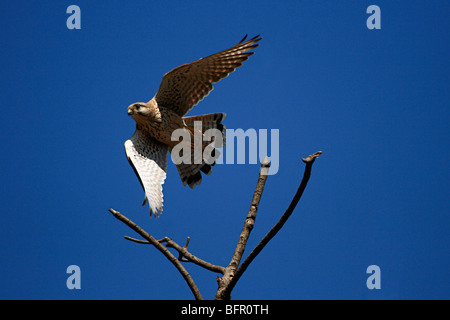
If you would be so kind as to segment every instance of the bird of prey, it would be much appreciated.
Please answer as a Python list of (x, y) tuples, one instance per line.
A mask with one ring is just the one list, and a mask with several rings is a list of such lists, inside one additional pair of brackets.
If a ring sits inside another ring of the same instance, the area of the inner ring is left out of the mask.
[[(201, 121), (201, 136), (209, 129), (217, 129), (222, 135), (223, 143), (225, 139), (225, 126), (221, 123), (225, 117), (225, 113), (215, 113), (188, 117), (184, 117), (189, 111), (213, 90), (213, 84), (226, 77), (244, 62), (255, 52), (249, 52), (258, 46), (257, 42), (261, 39), (259, 35), (247, 41), (247, 34), (240, 42), (230, 48), (190, 63), (179, 66), (164, 75), (157, 93), (150, 101), (133, 103), (128, 108), (128, 114), (136, 121), (136, 130), (132, 137), (124, 143), (128, 160), (140, 181), (145, 193), (144, 206), (148, 199), (151, 217), (154, 213), (157, 217), (162, 212), (163, 200), (162, 185), (166, 177), (167, 162), (168, 152), (183, 140), (172, 141), (172, 132), (177, 129), (185, 130), (193, 137), (197, 128), (193, 123)], [(201, 182), (202, 178), (200, 171), (209, 176), (219, 152), (214, 150), (211, 153), (212, 158), (189, 163), (181, 163), (176, 165), (183, 184), (193, 188)], [(202, 150), (208, 145), (201, 143)]]

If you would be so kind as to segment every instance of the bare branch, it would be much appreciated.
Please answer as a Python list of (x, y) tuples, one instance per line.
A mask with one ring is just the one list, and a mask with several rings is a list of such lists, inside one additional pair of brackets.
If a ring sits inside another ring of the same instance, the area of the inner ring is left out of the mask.
[[(180, 253), (178, 260), (180, 261), (187, 262), (191, 262), (202, 267), (211, 271), (223, 274), (225, 269), (224, 267), (220, 266), (214, 265), (199, 258), (189, 252), (188, 253), (187, 246), (190, 239), (190, 237), (183, 248), (171, 239), (166, 237), (164, 240), (166, 243), (166, 247), (174, 248), (174, 249)], [(184, 257), (186, 259), (181, 259)]]
[[(187, 248), (190, 241), (189, 236), (183, 248), (167, 236), (158, 241), (133, 222), (119, 212), (112, 209), (108, 209), (113, 215), (143, 237), (145, 240), (136, 239), (125, 235), (125, 239), (131, 241), (142, 244), (150, 244), (163, 253), (166, 257), (177, 269), (183, 277), (197, 300), (203, 299), (198, 288), (189, 274), (180, 262), (191, 262), (211, 271), (222, 274), (223, 278), (217, 277), (218, 289), (215, 298), (217, 300), (230, 299), (231, 292), (242, 275), (250, 264), (267, 244), (278, 232), (284, 225), (293, 212), (301, 197), (305, 189), (311, 174), (312, 165), (316, 158), (323, 152), (319, 151), (301, 160), (306, 164), (302, 180), (294, 197), (289, 206), (278, 222), (272, 228), (258, 244), (242, 263), (240, 264), (247, 242), (254, 225), (258, 208), (268, 174), (270, 163), (267, 157), (262, 162), (259, 176), (248, 213), (236, 247), (228, 267), (217, 266), (203, 260), (190, 253)], [(167, 248), (174, 248), (179, 254), (177, 259)]]
[[(182, 247), (168, 237), (164, 237), (162, 240), (156, 240), (160, 243), (166, 243), (166, 248), (174, 248), (179, 254), (178, 260), (182, 262), (191, 262), (204, 268), (211, 271), (223, 274), (225, 269), (224, 267), (220, 266), (214, 265), (201, 259), (190, 253), (187, 249), (187, 247), (190, 241), (190, 237), (187, 238), (186, 244)], [(145, 240), (141, 240), (137, 239), (127, 236), (123, 237), (130, 241), (142, 244), (153, 244), (150, 242)]]
[[(139, 234), (157, 249), (166, 256), (166, 257), (177, 269), (185, 280), (192, 292), (194, 296), (197, 300), (203, 300), (202, 296), (198, 288), (192, 278), (187, 271), (176, 257), (163, 245), (157, 240), (141, 228), (135, 223), (123, 215), (119, 212), (113, 209), (108, 209), (114, 216), (116, 218), (124, 223)], [(138, 240), (128, 237), (126, 238), (132, 241)], [(144, 243), (146, 242), (139, 241), (139, 243)]]
[(128, 236), (124, 236), (124, 237), (126, 240), (130, 240), (130, 241), (142, 244), (149, 244), (151, 245), (152, 243), (146, 240), (142, 240), (133, 238)]
[[(184, 262), (189, 262), (189, 260), (185, 258), (181, 251), (179, 251), (179, 255), (178, 260)], [(190, 237), (187, 237), (187, 239), (185, 244), (182, 249), (187, 251), (187, 247), (190, 241)]]
[[(219, 286), (215, 299), (229, 299), (229, 295), (231, 291), (225, 291), (234, 276), (237, 268), (243, 255), (247, 241), (253, 228), (259, 204), (267, 178), (270, 165), (268, 157), (265, 157), (261, 164), (261, 167), (259, 176), (250, 207), (234, 253), (229, 265), (225, 269), (222, 279), (217, 279)], [(223, 294), (227, 292), (228, 294)]]
[(301, 197), (305, 189), (311, 174), (312, 165), (317, 157), (323, 152), (319, 151), (301, 160), (306, 164), (304, 174), (302, 180), (294, 197), (289, 206), (278, 222), (274, 226), (258, 244), (254, 249), (247, 257), (239, 267), (235, 274), (221, 292), (218, 291), (216, 295), (216, 299), (229, 299), (232, 291), (237, 282), (250, 264), (256, 257), (270, 240), (274, 237), (283, 226), (293, 212)]

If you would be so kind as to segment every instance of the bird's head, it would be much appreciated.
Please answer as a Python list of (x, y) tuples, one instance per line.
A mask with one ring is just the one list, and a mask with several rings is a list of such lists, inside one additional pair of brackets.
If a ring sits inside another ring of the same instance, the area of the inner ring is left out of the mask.
[(137, 102), (139, 103), (134, 103), (129, 106), (128, 109), (128, 115), (132, 116), (133, 118), (141, 116), (141, 117), (145, 117), (148, 116), (149, 112), (149, 108), (147, 107), (145, 103), (143, 103)]
[(142, 123), (149, 122), (161, 122), (161, 115), (158, 108), (156, 108), (150, 103), (137, 102), (132, 104), (128, 107), (128, 115), (132, 116), (135, 121), (138, 122)]

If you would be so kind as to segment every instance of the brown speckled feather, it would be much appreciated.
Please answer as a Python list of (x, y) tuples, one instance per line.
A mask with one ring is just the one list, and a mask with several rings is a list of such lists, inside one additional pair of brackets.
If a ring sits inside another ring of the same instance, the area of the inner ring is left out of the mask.
[(171, 109), (181, 116), (185, 115), (192, 108), (205, 97), (206, 97), (213, 88), (213, 84), (226, 77), (244, 62), (255, 52), (248, 52), (257, 47), (257, 42), (262, 39), (258, 36), (246, 41), (246, 36), (236, 45), (228, 49), (193, 62), (182, 65), (165, 74), (163, 78), (158, 91), (155, 96), (158, 105)]

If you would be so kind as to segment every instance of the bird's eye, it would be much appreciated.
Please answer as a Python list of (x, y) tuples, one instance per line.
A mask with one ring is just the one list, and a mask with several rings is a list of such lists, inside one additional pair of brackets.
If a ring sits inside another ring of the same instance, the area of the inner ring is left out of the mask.
[(141, 105), (137, 104), (135, 105), (136, 109), (140, 109), (141, 107)]

